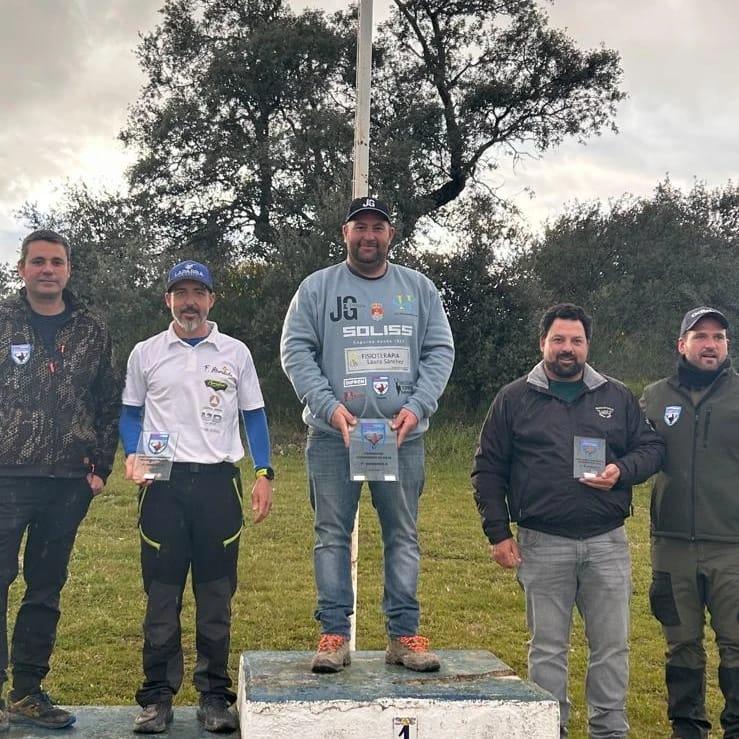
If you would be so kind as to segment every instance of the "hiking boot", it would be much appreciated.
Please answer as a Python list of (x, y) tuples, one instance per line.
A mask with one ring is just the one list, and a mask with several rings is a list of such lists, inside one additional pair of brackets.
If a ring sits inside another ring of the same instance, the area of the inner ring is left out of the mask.
[(351, 663), (349, 640), (341, 635), (333, 634), (322, 634), (319, 643), (317, 651), (313, 658), (311, 665), (311, 670), (316, 673), (334, 673), (342, 671), (344, 667)]
[(440, 669), (440, 662), (438, 656), (429, 650), (429, 639), (418, 635), (391, 637), (386, 651), (385, 658), (386, 663), (391, 664), (402, 665), (411, 670), (422, 672), (435, 671)]
[(166, 730), (168, 725), (173, 721), (173, 713), (172, 704), (170, 700), (161, 702), (149, 704), (144, 707), (134, 720), (134, 725), (133, 729), (134, 733), (151, 734), (162, 733)]
[(46, 692), (39, 691), (16, 701), (9, 699), (7, 709), (10, 723), (31, 725), (49, 729), (62, 729), (75, 723), (76, 717), (71, 713), (55, 705)]
[(201, 695), (199, 707), (197, 711), (197, 719), (202, 723), (204, 728), (208, 731), (218, 733), (223, 733), (236, 731), (239, 727), (239, 722), (237, 714), (229, 709), (229, 703), (225, 696), (216, 694), (212, 695)]

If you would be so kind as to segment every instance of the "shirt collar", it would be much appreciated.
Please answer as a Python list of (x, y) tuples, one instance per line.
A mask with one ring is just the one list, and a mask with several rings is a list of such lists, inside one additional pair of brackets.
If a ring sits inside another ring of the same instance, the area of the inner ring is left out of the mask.
[[(211, 321), (207, 321), (210, 328), (210, 332), (208, 336), (204, 337), (200, 343), (211, 343), (218, 349), (220, 349), (220, 333), (216, 322)], [(177, 335), (174, 330), (174, 321), (171, 321), (167, 331), (167, 344), (170, 345), (174, 343), (187, 343)]]
[[(544, 389), (548, 389), (549, 385), (549, 380), (544, 370), (544, 362), (541, 361), (531, 370), (527, 377), (527, 382), (532, 385)], [(588, 390), (593, 390), (607, 382), (606, 378), (586, 363), (584, 368), (582, 380)]]

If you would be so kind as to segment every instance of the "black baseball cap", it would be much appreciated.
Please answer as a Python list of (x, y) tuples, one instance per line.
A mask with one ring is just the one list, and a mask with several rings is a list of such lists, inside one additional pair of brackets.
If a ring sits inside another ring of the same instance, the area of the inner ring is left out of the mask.
[(382, 200), (368, 196), (367, 197), (357, 198), (350, 203), (346, 216), (343, 223), (345, 224), (352, 219), (358, 214), (365, 211), (374, 212), (380, 215), (389, 222), (391, 222), (390, 210), (388, 204)]
[(682, 336), (688, 331), (692, 329), (698, 321), (707, 316), (711, 316), (717, 319), (724, 329), (729, 329), (729, 323), (725, 316), (719, 311), (711, 307), (703, 306), (688, 311), (683, 318), (680, 330), (680, 336)]

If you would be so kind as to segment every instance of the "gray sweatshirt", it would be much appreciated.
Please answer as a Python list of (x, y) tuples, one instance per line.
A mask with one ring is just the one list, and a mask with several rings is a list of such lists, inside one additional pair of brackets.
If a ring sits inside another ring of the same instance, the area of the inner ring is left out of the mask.
[(292, 300), (285, 319), (281, 341), (281, 359), (283, 367), (304, 407), (303, 418), (307, 425), (319, 430), (339, 434), (330, 425), (330, 418), (340, 403), (356, 416), (363, 418), (390, 418), (405, 406), (419, 418), (419, 424), (407, 438), (417, 437), (426, 430), (451, 373), (454, 357), (452, 334), (435, 284), (417, 271), (390, 263), (384, 276), (376, 279), (363, 278), (351, 272), (344, 262), (310, 274), (301, 284)]

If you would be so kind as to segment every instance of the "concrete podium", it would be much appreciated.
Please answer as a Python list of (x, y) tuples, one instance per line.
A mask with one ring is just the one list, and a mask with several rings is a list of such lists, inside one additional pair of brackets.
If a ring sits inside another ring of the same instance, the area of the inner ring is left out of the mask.
[(242, 737), (253, 739), (410, 739), (559, 739), (559, 707), (553, 697), (533, 684), (521, 680), (502, 662), (489, 651), (440, 651), (442, 669), (435, 673), (414, 673), (401, 667), (385, 665), (383, 651), (360, 651), (352, 654), (352, 665), (337, 675), (316, 675), (310, 672), (311, 652), (244, 652), (240, 660), (238, 698)]

